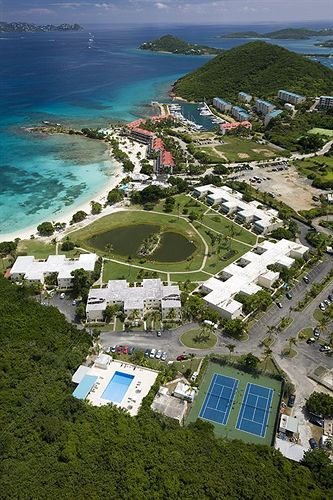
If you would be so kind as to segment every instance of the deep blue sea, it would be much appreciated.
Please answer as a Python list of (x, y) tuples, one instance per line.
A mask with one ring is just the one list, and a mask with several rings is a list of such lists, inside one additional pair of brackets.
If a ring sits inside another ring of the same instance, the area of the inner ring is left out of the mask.
[[(0, 234), (5, 234), (36, 225), (42, 220), (57, 220), (61, 213), (71, 210), (83, 202), (93, 199), (95, 194), (106, 186), (113, 172), (113, 166), (106, 153), (104, 145), (94, 141), (66, 136), (44, 136), (25, 132), (24, 127), (41, 124), (42, 119), (80, 126), (104, 126), (115, 120), (130, 120), (150, 113), (149, 102), (156, 99), (166, 99), (172, 82), (182, 75), (203, 64), (208, 58), (197, 56), (179, 56), (144, 52), (137, 49), (140, 43), (167, 33), (171, 33), (186, 40), (218, 47), (229, 48), (243, 43), (248, 40), (225, 40), (217, 37), (221, 32), (245, 30), (269, 31), (281, 27), (276, 25), (256, 26), (176, 26), (141, 27), (135, 26), (89, 26), (83, 32), (71, 33), (60, 33), (0, 34), (0, 216)], [(275, 42), (297, 52), (322, 54), (331, 52), (314, 46), (317, 39), (308, 40)], [(318, 58), (322, 63), (333, 66), (333, 59)], [(89, 49), (89, 31), (94, 35), (94, 41)]]

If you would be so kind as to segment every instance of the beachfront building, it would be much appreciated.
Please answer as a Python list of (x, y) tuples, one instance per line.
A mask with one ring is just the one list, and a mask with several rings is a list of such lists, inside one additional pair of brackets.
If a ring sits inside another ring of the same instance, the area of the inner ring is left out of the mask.
[(274, 110), (266, 114), (264, 120), (264, 125), (267, 126), (272, 119), (275, 119), (279, 117), (283, 112), (283, 110), (278, 109), (274, 109)]
[(233, 106), (231, 110), (231, 113), (234, 118), (238, 121), (240, 122), (242, 121), (246, 121), (250, 120), (251, 116), (247, 111), (242, 108), (238, 106)]
[(244, 92), (239, 92), (238, 96), (240, 101), (247, 103), (249, 103), (251, 102), (253, 97), (249, 94)]
[(158, 137), (153, 137), (150, 142), (148, 150), (150, 155), (154, 155), (155, 157), (154, 166), (154, 170), (156, 174), (161, 175), (161, 174), (170, 175), (173, 173), (173, 169), (175, 165), (173, 157), (171, 153), (166, 150), (162, 139)]
[(81, 400), (85, 400), (94, 406), (103, 406), (108, 404), (112, 404), (128, 411), (131, 416), (137, 415), (143, 400), (147, 395), (155, 382), (158, 375), (157, 371), (146, 368), (121, 361), (113, 360), (111, 356), (103, 353), (99, 355), (91, 366), (80, 365), (72, 377), (72, 382), (77, 385), (73, 393), (73, 397)]
[(51, 255), (45, 260), (40, 260), (36, 259), (32, 256), (18, 256), (10, 272), (10, 276), (12, 280), (19, 281), (23, 279), (29, 283), (40, 283), (44, 285), (45, 277), (55, 273), (57, 274), (57, 283), (59, 288), (64, 289), (68, 289), (72, 287), (72, 282), (73, 276), (70, 274), (77, 269), (83, 269), (90, 272), (94, 271), (95, 264), (97, 260), (97, 255), (92, 253), (88, 254), (81, 254), (78, 259), (69, 259), (64, 255)]
[(220, 98), (219, 97), (215, 97), (213, 100), (213, 105), (219, 110), (223, 112), (227, 112), (231, 110), (232, 109), (232, 105), (231, 103)]
[(251, 224), (254, 231), (259, 234), (267, 234), (276, 229), (283, 226), (283, 221), (278, 218), (278, 211), (267, 207), (256, 201), (247, 202), (243, 200), (243, 195), (226, 186), (220, 187), (209, 185), (194, 188), (193, 196), (198, 197), (204, 197), (210, 205), (219, 205), (219, 210), (226, 215), (233, 215), (236, 222), (242, 224), (246, 223)]
[(252, 130), (252, 123), (246, 120), (245, 121), (229, 123), (224, 123), (220, 124), (220, 132), (223, 136), (224, 135), (230, 132), (234, 131), (239, 128), (244, 128), (248, 130)]
[(143, 279), (142, 284), (131, 288), (126, 280), (110, 280), (106, 288), (93, 288), (89, 292), (86, 309), (87, 322), (97, 322), (104, 321), (104, 311), (108, 305), (118, 305), (123, 308), (124, 312), (127, 317), (136, 316), (136, 319), (143, 319), (146, 314), (155, 310), (160, 311), (162, 319), (168, 319), (172, 313), (174, 319), (180, 319), (181, 315), (181, 310), (180, 291), (178, 285), (163, 285), (160, 279)]
[(267, 101), (261, 99), (257, 99), (255, 102), (255, 108), (257, 112), (263, 115), (265, 115), (268, 113), (269, 113), (275, 109), (275, 105)]
[(319, 106), (320, 108), (333, 109), (333, 96), (320, 96), (319, 101)]
[(278, 93), (277, 97), (281, 100), (287, 103), (294, 104), (292, 105), (297, 105), (305, 101), (306, 97), (295, 93), (284, 90), (279, 90)]
[(150, 142), (154, 139), (155, 135), (153, 132), (144, 129), (139, 127), (133, 127), (135, 128), (130, 128), (130, 137), (137, 141), (148, 145), (149, 147)]
[(244, 254), (238, 261), (227, 266), (222, 272), (219, 278), (212, 277), (202, 285), (202, 291), (207, 294), (203, 299), (208, 306), (219, 312), (222, 317), (229, 319), (235, 319), (242, 315), (242, 303), (235, 299), (236, 294), (241, 294), (248, 296), (255, 294), (264, 288), (269, 290), (275, 282), (279, 279), (279, 272), (270, 270), (269, 267), (273, 265), (278, 265), (284, 268), (289, 269), (294, 263), (296, 259), (304, 258), (309, 248), (298, 243), (283, 239), (275, 243), (266, 240), (258, 245), (255, 249)]

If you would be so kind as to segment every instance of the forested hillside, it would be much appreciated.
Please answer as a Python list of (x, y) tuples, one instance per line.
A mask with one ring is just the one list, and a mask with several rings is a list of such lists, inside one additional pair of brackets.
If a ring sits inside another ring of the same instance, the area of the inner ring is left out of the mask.
[(69, 325), (56, 309), (42, 306), (28, 296), (24, 288), (14, 286), (0, 277), (0, 494), (1, 500), (26, 499), (201, 499), (209, 498), (248, 499), (318, 499), (333, 498), (328, 489), (333, 474), (328, 465), (318, 468), (316, 459), (313, 466), (314, 473), (307, 467), (295, 465), (282, 457), (280, 453), (271, 448), (215, 439), (210, 425), (204, 423), (185, 429), (150, 412), (148, 400), (136, 419), (111, 407), (95, 408), (72, 397), (71, 375), (84, 358), (90, 346), (90, 337)]
[(191, 100), (211, 99), (216, 96), (232, 99), (236, 99), (239, 91), (245, 91), (257, 97), (268, 98), (276, 96), (278, 90), (284, 88), (310, 97), (323, 94), (331, 95), (333, 91), (333, 71), (319, 63), (314, 62), (300, 55), (281, 47), (260, 41), (255, 41), (232, 49), (214, 58), (196, 70), (184, 76), (175, 83), (173, 91), (178, 96)]

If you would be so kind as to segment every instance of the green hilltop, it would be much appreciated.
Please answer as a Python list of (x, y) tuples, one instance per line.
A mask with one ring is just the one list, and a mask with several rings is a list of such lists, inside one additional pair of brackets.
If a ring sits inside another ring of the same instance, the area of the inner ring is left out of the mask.
[(196, 100), (211, 99), (216, 96), (235, 100), (239, 91), (246, 91), (255, 96), (268, 98), (275, 96), (278, 90), (282, 88), (305, 95), (309, 97), (324, 94), (333, 94), (333, 71), (319, 63), (307, 59), (301, 55), (278, 46), (261, 41), (254, 41), (229, 50), (211, 60), (196, 70), (179, 79), (174, 85), (173, 89), (174, 95), (190, 100)]
[(225, 51), (222, 49), (218, 49), (202, 45), (189, 43), (173, 36), (173, 35), (168, 34), (160, 37), (160, 38), (150, 41), (142, 43), (138, 48), (142, 50), (147, 50), (157, 52), (166, 52), (175, 54), (194, 55), (216, 55)]

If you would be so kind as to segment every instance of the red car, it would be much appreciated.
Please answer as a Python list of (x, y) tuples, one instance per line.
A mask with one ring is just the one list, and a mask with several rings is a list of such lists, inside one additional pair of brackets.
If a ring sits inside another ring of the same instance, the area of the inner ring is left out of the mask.
[(125, 345), (122, 350), (122, 353), (126, 355), (127, 355), (129, 350), (129, 346), (127, 345)]
[(123, 351), (123, 346), (119, 345), (117, 345), (116, 348), (116, 353), (122, 353)]
[(179, 361), (183, 361), (188, 359), (188, 356), (183, 354), (178, 356), (177, 356), (176, 360)]

